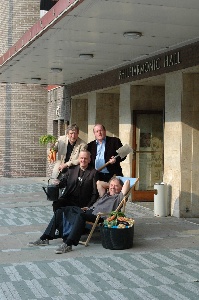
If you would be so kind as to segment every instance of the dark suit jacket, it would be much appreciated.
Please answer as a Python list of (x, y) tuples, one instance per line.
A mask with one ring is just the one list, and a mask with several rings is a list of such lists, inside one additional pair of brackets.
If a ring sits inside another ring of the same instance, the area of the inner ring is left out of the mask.
[(98, 171), (93, 168), (94, 167), (88, 166), (88, 167), (85, 171), (81, 184), (81, 191), (78, 200), (76, 196), (74, 198), (74, 192), (76, 187), (78, 183), (78, 179), (80, 167), (78, 164), (77, 166), (73, 166), (69, 168), (67, 173), (65, 175), (60, 181), (59, 187), (64, 188), (63, 193), (59, 199), (53, 203), (53, 206), (54, 210), (55, 210), (61, 207), (70, 206), (74, 206), (85, 207), (90, 206), (96, 201), (99, 196), (97, 189), (96, 183), (98, 179)]
[[(108, 162), (111, 157), (114, 156), (118, 155), (119, 154), (115, 151), (117, 150), (121, 147), (123, 146), (119, 138), (106, 136), (105, 153), (104, 152), (105, 163)], [(120, 157), (118, 157), (115, 162), (116, 163), (107, 165), (107, 168), (111, 175), (123, 176), (122, 171), (120, 164), (121, 161), (125, 160), (126, 157), (125, 156), (122, 160)], [(95, 161), (97, 150), (96, 140), (90, 142), (87, 149), (91, 154), (91, 163), (92, 167), (95, 167)]]

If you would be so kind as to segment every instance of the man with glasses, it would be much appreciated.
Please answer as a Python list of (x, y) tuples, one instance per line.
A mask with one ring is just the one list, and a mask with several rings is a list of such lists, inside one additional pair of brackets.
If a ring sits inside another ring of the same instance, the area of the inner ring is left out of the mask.
[(55, 165), (53, 169), (52, 176), (52, 178), (61, 178), (62, 174), (66, 173), (67, 169), (72, 166), (74, 165), (78, 165), (79, 163), (79, 159), (78, 159), (80, 151), (88, 149), (86, 144), (83, 140), (78, 137), (79, 133), (79, 128), (76, 124), (72, 124), (67, 127), (66, 135), (62, 136), (60, 136), (58, 140), (53, 147), (53, 148), (57, 153), (58, 151), (58, 160)]

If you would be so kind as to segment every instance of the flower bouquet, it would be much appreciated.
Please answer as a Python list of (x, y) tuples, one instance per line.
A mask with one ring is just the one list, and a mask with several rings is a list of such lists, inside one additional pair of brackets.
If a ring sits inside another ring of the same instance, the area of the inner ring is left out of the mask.
[(48, 160), (50, 163), (54, 163), (56, 160), (56, 150), (55, 152), (54, 146), (57, 140), (55, 136), (48, 134), (50, 135), (44, 135), (39, 138), (39, 144), (42, 145), (46, 145), (50, 143), (51, 144), (50, 146), (50, 150), (48, 156)]

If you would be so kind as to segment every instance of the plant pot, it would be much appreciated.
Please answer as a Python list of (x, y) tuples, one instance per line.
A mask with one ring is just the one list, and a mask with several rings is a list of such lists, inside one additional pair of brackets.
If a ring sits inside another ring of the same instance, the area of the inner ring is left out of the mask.
[(118, 228), (104, 227), (105, 226), (100, 227), (101, 238), (102, 242), (102, 246), (107, 249), (114, 250), (119, 250), (128, 249), (133, 247), (134, 229), (134, 224), (132, 227), (119, 229)]

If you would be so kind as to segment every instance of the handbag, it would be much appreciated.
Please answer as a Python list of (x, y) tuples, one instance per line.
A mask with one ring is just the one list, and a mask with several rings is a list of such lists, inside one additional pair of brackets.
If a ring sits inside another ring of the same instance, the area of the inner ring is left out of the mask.
[(47, 200), (52, 201), (57, 201), (59, 197), (59, 185), (53, 184), (49, 184), (50, 181), (50, 178), (48, 181), (48, 185), (46, 187), (42, 187), (42, 188), (47, 196)]

